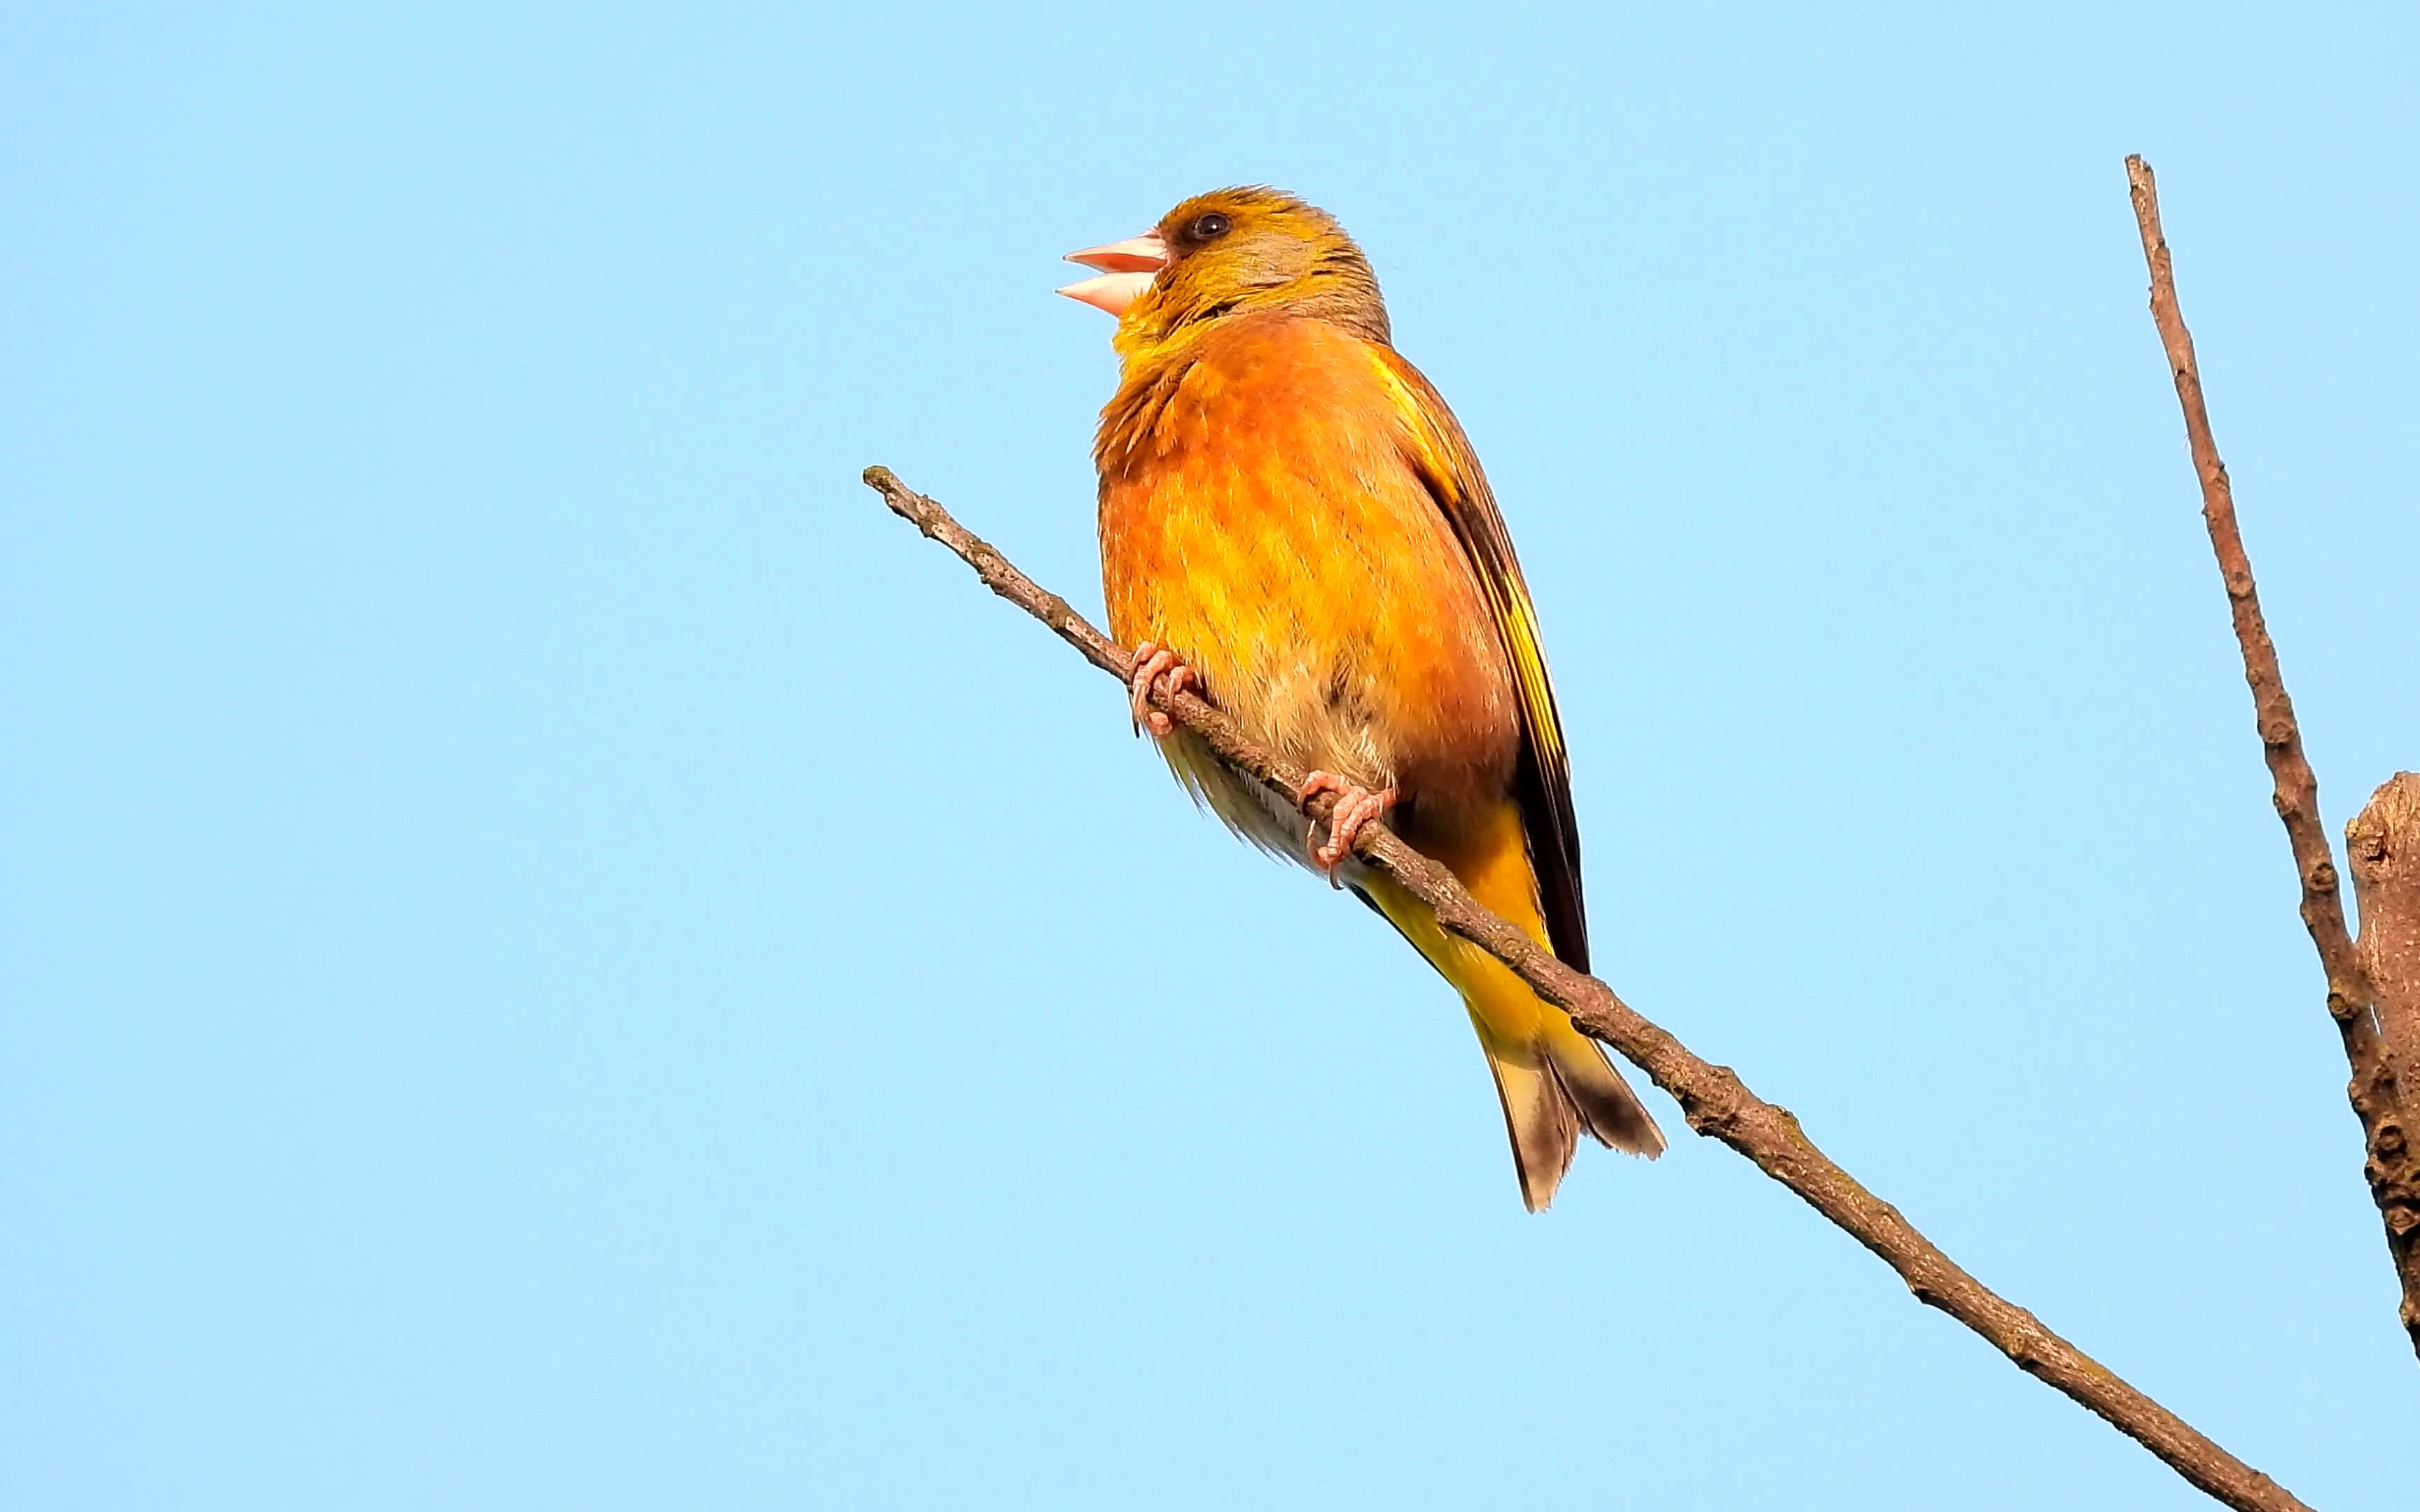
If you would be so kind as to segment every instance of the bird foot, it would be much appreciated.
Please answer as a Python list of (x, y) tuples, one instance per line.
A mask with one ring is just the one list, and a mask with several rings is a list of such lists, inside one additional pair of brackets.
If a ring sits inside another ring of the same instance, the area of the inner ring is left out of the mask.
[(1313, 771), (1297, 793), (1297, 806), (1306, 806), (1320, 794), (1337, 794), (1337, 800), (1326, 820), (1328, 838), (1325, 844), (1318, 841), (1319, 822), (1313, 821), (1307, 841), (1311, 861), (1325, 872), (1333, 887), (1341, 887), (1337, 870), (1351, 856), (1361, 829), (1373, 819), (1380, 818), (1396, 806), (1401, 795), (1395, 786), (1373, 791), (1329, 772)]
[(1163, 739), (1172, 733), (1174, 723), (1167, 714), (1153, 706), (1151, 701), (1156, 683), (1160, 696), (1172, 699), (1178, 692), (1200, 689), (1199, 680), (1189, 667), (1170, 651), (1150, 640), (1139, 642), (1133, 650), (1133, 669), (1129, 682), (1132, 715), (1137, 731), (1147, 729), (1156, 739)]

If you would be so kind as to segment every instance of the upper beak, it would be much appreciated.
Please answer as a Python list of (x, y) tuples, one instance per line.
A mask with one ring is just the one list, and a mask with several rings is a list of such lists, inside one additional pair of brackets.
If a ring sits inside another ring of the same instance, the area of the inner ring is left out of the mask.
[(1072, 253), (1065, 259), (1102, 270), (1099, 275), (1057, 289), (1059, 293), (1119, 316), (1147, 289), (1159, 270), (1167, 264), (1167, 249), (1161, 237), (1155, 231), (1116, 242)]

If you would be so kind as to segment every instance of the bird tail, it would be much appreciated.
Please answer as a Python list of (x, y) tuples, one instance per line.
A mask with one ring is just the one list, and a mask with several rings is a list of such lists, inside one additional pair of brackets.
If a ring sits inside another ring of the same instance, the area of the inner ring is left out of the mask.
[[(1584, 1131), (1605, 1145), (1652, 1159), (1666, 1145), (1652, 1117), (1598, 1044), (1576, 1029), (1563, 1011), (1541, 999), (1513, 973), (1481, 949), (1445, 932), (1426, 904), (1383, 875), (1367, 875), (1360, 885), (1369, 902), (1460, 992), (1487, 1059), (1502, 1106), (1525, 1204), (1533, 1212), (1549, 1205)], [(1516, 812), (1507, 806), (1511, 831), (1459, 856), (1438, 856), (1481, 903), (1522, 928), (1543, 946), (1549, 944)]]
[[(1598, 1044), (1575, 1029), (1562, 1011), (1540, 1000), (1506, 970), (1526, 1002), (1493, 996), (1494, 983), (1459, 981), (1502, 1105), (1525, 1206), (1533, 1212), (1547, 1208), (1573, 1159), (1582, 1130), (1606, 1146), (1652, 1158), (1663, 1152), (1664, 1139), (1650, 1114)], [(1532, 1026), (1525, 1038), (1507, 1037), (1497, 1026), (1526, 1021)]]

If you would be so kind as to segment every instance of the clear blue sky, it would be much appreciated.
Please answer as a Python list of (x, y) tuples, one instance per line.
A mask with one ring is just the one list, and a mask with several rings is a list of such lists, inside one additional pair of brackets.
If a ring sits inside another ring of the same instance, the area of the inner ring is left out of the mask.
[(2416, 26), (2408, 8), (2081, 8), (2022, 19), (1853, 8), (1140, 7), (1078, 12), (794, 5), (669, 10), (453, 6), (25, 8), (0, 65), (0, 1503), (23, 1509), (1613, 1506), (2138, 1509), (2205, 1504), (2153, 1460), (1910, 1299), (1883, 1267), (1730, 1153), (1687, 1136), (1656, 1166), (1587, 1150), (1550, 1216), (1522, 1214), (1482, 1066), (1450, 995), (1366, 914), (1194, 814), (1125, 721), (1117, 690), (884, 513), (855, 474), (885, 461), (1084, 607), (1097, 605), (1088, 432), (1113, 374), (1104, 317), (1049, 295), (1064, 250), (1135, 232), (1188, 192), (1267, 179), (1333, 208), (1372, 250), (1405, 350), (1451, 397), (1488, 464), (1528, 565), (1572, 735), (1600, 968), (1640, 1006), (1776, 1101), (1975, 1271), (2320, 1506), (2410, 1506), (2371, 1458), (2420, 1417), (2409, 1357), (2154, 332), (2120, 158), (2152, 157), (2220, 431), (2334, 826), (2420, 745), (2413, 674)]

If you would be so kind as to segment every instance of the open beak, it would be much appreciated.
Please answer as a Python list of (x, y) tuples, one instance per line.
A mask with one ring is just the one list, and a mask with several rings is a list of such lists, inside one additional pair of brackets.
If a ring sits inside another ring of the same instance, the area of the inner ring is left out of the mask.
[(1070, 253), (1065, 259), (1100, 270), (1098, 275), (1060, 288), (1055, 292), (1119, 316), (1144, 292), (1167, 261), (1166, 245), (1156, 230), (1118, 242)]

